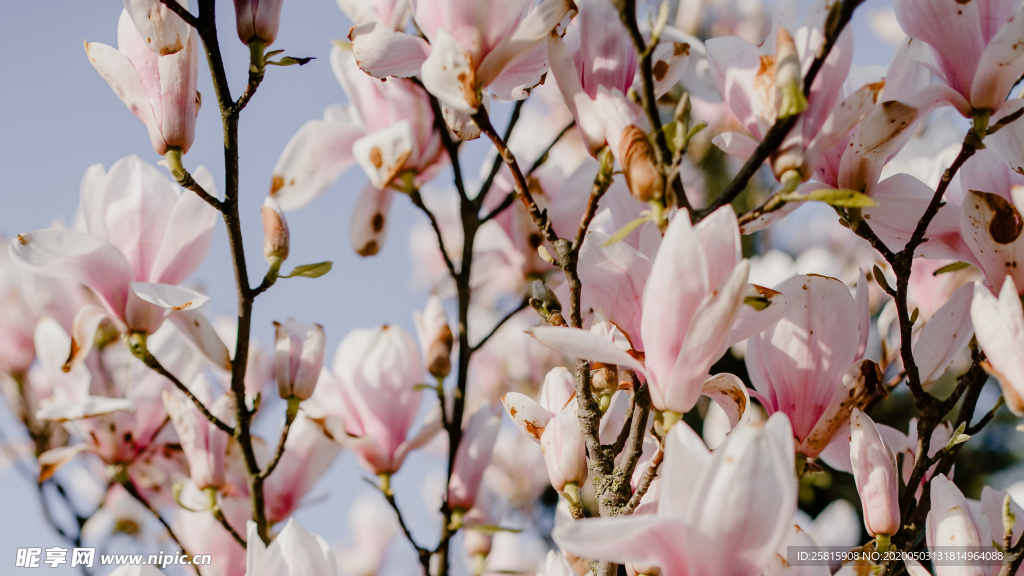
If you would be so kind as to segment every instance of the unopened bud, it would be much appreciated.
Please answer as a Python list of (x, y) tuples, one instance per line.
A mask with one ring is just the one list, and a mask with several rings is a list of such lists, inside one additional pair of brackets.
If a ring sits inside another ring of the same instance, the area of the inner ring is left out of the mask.
[(284, 325), (274, 322), (275, 330), (275, 373), (280, 397), (284, 399), (296, 398), (300, 400), (306, 400), (312, 395), (319, 377), (325, 353), (325, 338), (323, 327), (318, 324), (307, 326), (290, 318)]
[(617, 366), (596, 362), (591, 363), (591, 364), (591, 381), (593, 390), (597, 393), (602, 394), (612, 394), (619, 388), (619, 379)]
[(236, 12), (236, 25), (239, 38), (245, 44), (250, 44), (254, 41), (258, 41), (268, 46), (273, 43), (278, 33), (283, 0), (234, 0)]
[(454, 343), (453, 335), (448, 323), (440, 298), (436, 295), (431, 295), (422, 313), (414, 311), (414, 321), (421, 346), (423, 350), (423, 358), (429, 373), (436, 378), (443, 379), (451, 372), (451, 353)]
[(647, 202), (661, 198), (664, 190), (664, 179), (657, 168), (654, 149), (646, 134), (638, 127), (634, 125), (629, 125), (623, 130), (619, 146), (619, 157), (630, 192), (633, 197), (643, 202)]
[(566, 325), (565, 321), (561, 314), (562, 307), (557, 297), (551, 289), (541, 280), (535, 280), (531, 286), (531, 297), (529, 301), (532, 308), (548, 323), (555, 326), (562, 326)]
[(808, 103), (803, 91), (800, 62), (798, 53), (792, 37), (784, 27), (780, 27), (777, 32), (776, 43), (776, 87), (779, 91), (780, 96), (778, 114), (778, 118), (782, 119), (799, 113), (807, 108)]
[(287, 258), (289, 254), (289, 231), (285, 215), (275, 200), (267, 195), (261, 209), (262, 220), (264, 231), (264, 255), (267, 261), (272, 263), (275, 259), (279, 263)]

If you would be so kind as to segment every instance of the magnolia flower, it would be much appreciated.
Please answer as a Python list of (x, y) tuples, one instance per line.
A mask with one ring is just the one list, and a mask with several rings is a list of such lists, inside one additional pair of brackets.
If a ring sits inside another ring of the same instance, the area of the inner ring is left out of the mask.
[(600, 334), (572, 328), (540, 327), (531, 332), (538, 341), (567, 355), (635, 370), (649, 380), (653, 408), (682, 414), (692, 409), (701, 394), (708, 395), (725, 408), (734, 426), (747, 408), (747, 388), (733, 375), (721, 374), (708, 378), (709, 369), (731, 345), (763, 330), (781, 316), (786, 304), (780, 293), (746, 284), (749, 262), (741, 259), (739, 231), (734, 211), (724, 206), (693, 227), (685, 210), (679, 210), (670, 222), (653, 261), (622, 242), (608, 247), (602, 236), (591, 232), (580, 254), (580, 271), (586, 300), (622, 331), (635, 352), (643, 352), (643, 363)]
[[(896, 0), (895, 5), (896, 17), (904, 31), (913, 39), (924, 43), (917, 58), (924, 61), (944, 83), (930, 85), (902, 98), (887, 98), (865, 121), (858, 142), (858, 152), (868, 158), (885, 157), (899, 144), (899, 134), (912, 131), (917, 123), (938, 107), (951, 106), (967, 118), (982, 112), (995, 121), (1020, 108), (1021, 103), (1006, 98), (1024, 70), (1024, 56), (1019, 49), (1019, 42), (1024, 33), (1024, 12), (1016, 3), (984, 0), (976, 3), (961, 4), (955, 0)], [(1004, 146), (992, 147), (1012, 162), (1021, 163), (1020, 147)], [(1005, 134), (996, 134), (992, 137), (1001, 144), (1019, 140), (1020, 127), (1011, 125)]]
[(836, 279), (814, 275), (794, 277), (777, 287), (787, 301), (786, 312), (777, 323), (747, 342), (745, 362), (755, 390), (749, 394), (758, 400), (769, 413), (782, 412), (789, 416), (799, 452), (813, 459), (825, 448), (835, 433), (848, 419), (852, 409), (863, 405), (879, 385), (881, 376), (874, 362), (862, 358), (867, 342), (870, 318), (867, 297), (867, 284), (862, 274), (855, 299), (844, 284)]
[[(606, 144), (622, 167), (632, 195), (643, 202), (660, 197), (664, 190), (664, 180), (655, 167), (654, 151), (644, 129), (640, 127), (642, 110), (625, 96), (636, 83), (641, 91), (637, 77), (637, 55), (629, 34), (621, 21), (618, 8), (610, 0), (583, 0), (578, 2), (579, 12), (575, 26), (567, 29), (564, 39), (555, 34), (549, 35), (548, 48), (552, 71), (568, 107), (576, 120), (588, 150), (594, 157)], [(655, 97), (659, 97), (675, 84), (685, 70), (689, 55), (689, 43), (669, 41), (657, 44), (652, 55), (655, 84)]]
[(519, 429), (541, 444), (551, 484), (557, 492), (562, 492), (568, 482), (580, 487), (587, 478), (586, 450), (577, 415), (577, 403), (575, 399), (575, 377), (564, 367), (555, 367), (545, 377), (539, 404), (527, 396), (517, 392), (510, 392), (502, 398), (502, 402), (513, 421)]
[(451, 369), (451, 354), (454, 341), (453, 335), (448, 325), (446, 316), (440, 299), (436, 294), (432, 294), (427, 303), (422, 313), (414, 310), (414, 321), (420, 345), (423, 352), (423, 360), (428, 372), (436, 378), (443, 379), (448, 375)]
[(456, 510), (470, 510), (474, 505), (484, 472), (490, 463), (501, 420), (499, 409), (485, 404), (475, 412), (466, 425), (462, 438), (454, 458), (452, 475), (448, 485), (447, 505)]
[(269, 546), (264, 544), (258, 533), (256, 523), (251, 521), (247, 522), (247, 531), (246, 576), (336, 576), (337, 568), (329, 546), (325, 540), (319, 536), (306, 531), (293, 520), (289, 520), (282, 531), (276, 536)]
[(715, 136), (714, 143), (728, 153), (744, 159), (749, 158), (778, 118), (803, 111), (796, 124), (771, 159), (774, 175), (781, 181), (786, 171), (795, 170), (799, 175), (798, 181), (805, 181), (815, 172), (824, 153), (845, 136), (871, 109), (882, 85), (878, 83), (865, 85), (840, 102), (844, 83), (851, 65), (853, 49), (853, 32), (848, 27), (840, 34), (815, 78), (805, 102), (799, 102), (803, 98), (802, 81), (824, 42), (823, 30), (829, 13), (825, 3), (819, 3), (792, 36), (781, 26), (759, 47), (741, 38), (730, 36), (715, 37), (707, 42), (706, 47), (713, 78), (726, 103), (753, 138), (734, 131)]
[[(193, 310), (207, 301), (207, 297), (180, 286), (201, 264), (210, 246), (219, 213), (191, 192), (184, 193), (165, 179), (156, 168), (132, 155), (115, 163), (107, 174), (100, 165), (90, 167), (83, 181), (81, 199), (82, 231), (51, 228), (21, 234), (11, 242), (9, 250), (13, 260), (29, 270), (43, 275), (69, 279), (84, 284), (96, 294), (103, 306), (86, 305), (79, 310), (74, 320), (71, 351), (66, 368), (79, 363), (92, 348), (98, 326), (108, 319), (121, 334), (153, 334), (168, 317), (219, 367), (229, 368), (230, 360), (226, 349), (206, 318)], [(207, 190), (215, 190), (210, 174), (202, 167), (194, 174)]]
[(1011, 276), (1007, 275), (997, 298), (993, 296), (991, 291), (980, 283), (974, 283), (974, 298), (971, 308), (971, 317), (976, 330), (978, 344), (986, 354), (987, 369), (998, 380), (1007, 405), (1016, 416), (1024, 416), (1024, 360), (1019, 352), (1024, 344), (1024, 313), (1015, 283)]
[(236, 15), (236, 26), (239, 39), (247, 45), (255, 41), (261, 42), (265, 46), (271, 45), (277, 37), (280, 21), (283, 0), (234, 0)]
[(496, 97), (508, 100), (525, 98), (531, 89), (540, 83), (547, 68), (547, 52), (543, 42), (572, 8), (570, 0), (543, 0), (538, 6), (527, 0), (487, 0), (465, 3), (449, 0), (411, 0), (414, 17), (426, 40), (393, 29), (381, 23), (370, 22), (354, 27), (350, 33), (357, 64), (370, 75), (379, 78), (391, 76), (407, 77), (420, 74), (427, 90), (457, 115), (471, 115), (484, 103), (484, 90), (488, 88)]
[(324, 119), (307, 121), (288, 143), (274, 168), (270, 194), (285, 212), (301, 208), (323, 192), (354, 162), (359, 163), (369, 177), (369, 183), (360, 196), (354, 209), (350, 233), (356, 251), (363, 256), (374, 255), (383, 246), (389, 209), (395, 187), (419, 186), (433, 176), (443, 155), (428, 96), (421, 88), (405, 80), (378, 81), (368, 77), (357, 68), (348, 45), (334, 45), (331, 54), (331, 65), (350, 102), (350, 106), (332, 105), (325, 110)]
[(657, 513), (622, 517), (587, 519), (559, 526), (553, 531), (553, 538), (564, 550), (586, 558), (660, 568), (662, 576), (680, 576), (688, 574), (730, 574), (736, 576), (757, 576), (773, 556), (786, 535), (796, 509), (797, 482), (794, 473), (794, 447), (788, 419), (783, 415), (773, 415), (763, 427), (744, 424), (736, 428), (719, 449), (709, 452), (698, 435), (683, 423), (673, 426), (666, 439), (665, 458), (660, 473), (663, 480)]
[[(190, 483), (186, 482), (179, 494), (180, 502), (197, 512), (179, 508), (172, 522), (173, 529), (180, 539), (183, 546), (192, 554), (210, 554), (212, 563), (202, 568), (203, 576), (244, 576), (246, 572), (246, 548), (238, 543), (234, 538), (208, 510), (209, 500), (208, 496), (200, 492)], [(248, 497), (230, 496), (223, 491), (218, 496), (218, 504), (230, 526), (240, 535), (246, 528), (246, 523), (252, 519), (251, 501)]]
[(850, 454), (854, 478), (863, 508), (865, 526), (870, 536), (895, 534), (899, 530), (901, 521), (899, 501), (899, 480), (895, 457), (884, 441), (873, 421), (857, 407), (851, 411), (850, 422), (851, 431)]
[(357, 454), (364, 467), (377, 474), (389, 474), (398, 471), (409, 452), (430, 440), (441, 429), (440, 414), (424, 423), (419, 434), (410, 438), (409, 433), (421, 403), (422, 391), (416, 387), (422, 381), (423, 368), (415, 341), (401, 327), (384, 325), (373, 329), (354, 329), (342, 340), (335, 353), (332, 370), (321, 372), (322, 385), (318, 386), (313, 396), (314, 404), (308, 408), (318, 417), (322, 414), (325, 427), (334, 440)]
[[(197, 488), (203, 490), (209, 487), (220, 488), (224, 483), (225, 456), (227, 449), (228, 435), (203, 416), (195, 405), (180, 392), (165, 390), (162, 395), (163, 404), (172, 423), (188, 462), (191, 477)], [(222, 420), (229, 419), (232, 400), (229, 396), (223, 396), (211, 405), (211, 411)]]
[[(199, 109), (200, 99), (197, 89), (199, 47), (196, 34), (177, 16), (172, 14), (157, 1), (125, 1), (126, 6), (148, 4), (160, 7), (152, 13), (163, 15), (163, 26), (144, 14), (140, 17), (135, 7), (130, 15), (128, 8), (122, 11), (118, 24), (118, 48), (94, 42), (85, 44), (86, 52), (93, 66), (134, 114), (146, 125), (154, 151), (163, 156), (172, 148), (186, 153), (191, 146), (195, 135), (195, 119)], [(147, 44), (147, 39), (151, 42), (162, 43), (163, 47)], [(169, 31), (155, 36), (158, 30)], [(145, 28), (139, 25), (140, 21), (147, 23)], [(146, 32), (146, 38), (139, 32)]]
[(276, 337), (275, 349), (276, 377), (280, 397), (286, 399), (294, 397), (300, 400), (306, 400), (312, 395), (323, 365), (326, 344), (323, 328), (319, 323), (308, 326), (290, 318), (284, 325), (274, 322)]
[(356, 25), (378, 22), (383, 25), (396, 31), (404, 30), (409, 14), (408, 0), (373, 0), (368, 2), (364, 0), (337, 0), (338, 6), (347, 17)]

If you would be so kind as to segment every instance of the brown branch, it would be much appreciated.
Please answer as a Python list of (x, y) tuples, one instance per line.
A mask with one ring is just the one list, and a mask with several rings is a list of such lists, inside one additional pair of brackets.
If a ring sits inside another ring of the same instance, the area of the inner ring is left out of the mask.
[(389, 488), (382, 487), (367, 477), (363, 480), (378, 490), (384, 497), (395, 513), (399, 524), (407, 540), (414, 548), (417, 552), (421, 564), (427, 572), (425, 573), (430, 574), (430, 551), (420, 546), (414, 538), (404, 519), (403, 515), (394, 497), (393, 491)]
[(285, 449), (285, 445), (292, 425), (297, 415), (299, 406), (299, 400), (295, 397), (287, 399), (288, 407), (286, 413), (286, 419), (273, 458), (267, 465), (259, 475), (261, 479), (265, 479), (271, 475), (279, 463), (283, 455)]
[(509, 312), (497, 322), (490, 332), (475, 345), (473, 347), (474, 352), (482, 348), (487, 341), (509, 320), (518, 313), (526, 308), (529, 304), (530, 296), (526, 296), (522, 300), (516, 308)]
[[(495, 178), (499, 171), (503, 161), (500, 155), (497, 155), (492, 164), (491, 168), (476, 197), (475, 202), (478, 206), (482, 206), (485, 198), (491, 189)], [(516, 101), (508, 124), (503, 139), (506, 143), (509, 141), (512, 132), (520, 116), (521, 111), (526, 99)]]
[(652, 482), (658, 475), (660, 467), (663, 461), (664, 453), (660, 447), (650, 461), (638, 486), (623, 511), (623, 515), (628, 515), (633, 513), (640, 504), (644, 495), (647, 493)]
[(435, 233), (439, 248), (450, 275), (454, 279), (459, 275), (452, 260), (445, 246), (443, 235), (439, 222), (434, 214), (424, 203), (421, 195), (418, 189), (413, 189), (409, 195), (411, 202), (422, 211), (428, 218)]
[(160, 0), (162, 4), (181, 18), (189, 25), (196, 29), (199, 25), (199, 22), (197, 18), (190, 13), (185, 7), (181, 5), (175, 0)]
[(163, 367), (161, 363), (144, 347), (141, 351), (141, 359), (145, 365), (169, 380), (182, 392), (188, 397), (208, 421), (214, 424), (216, 427), (230, 435), (234, 435), (235, 430), (211, 412), (195, 394), (183, 383), (175, 376)]
[[(231, 526), (220, 507), (219, 503), (215, 500), (212, 504), (210, 511), (213, 516), (232, 537), (238, 544), (244, 548), (247, 548), (247, 541)], [(212, 498), (216, 499), (216, 493)]]
[[(147, 509), (162, 525), (171, 539), (177, 544), (183, 555), (190, 556), (185, 547), (175, 533), (169, 523), (160, 513), (156, 508), (152, 506), (138, 490), (125, 469), (122, 469), (118, 472), (123, 476), (120, 480), (120, 484), (130, 495)], [(192, 565), (197, 574), (201, 576), (201, 573), (197, 565)]]

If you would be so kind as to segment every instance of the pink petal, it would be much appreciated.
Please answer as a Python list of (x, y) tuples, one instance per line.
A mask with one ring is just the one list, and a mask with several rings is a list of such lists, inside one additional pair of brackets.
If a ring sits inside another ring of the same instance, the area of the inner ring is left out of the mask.
[[(177, 15), (165, 6), (158, 0), (124, 0), (124, 6), (133, 23), (152, 50), (160, 56), (176, 53), (184, 49), (189, 38), (191, 27)], [(178, 0), (178, 4), (188, 10), (188, 4), (187, 0)]]
[(1003, 284), (997, 300), (987, 288), (976, 282), (973, 301), (971, 307), (971, 315), (979, 345), (985, 352), (991, 368), (1000, 384), (1008, 406), (1019, 417), (1024, 411), (1024, 356), (1019, 353), (1024, 343), (1024, 314), (1013, 279), (1008, 276)]
[(733, 271), (742, 258), (742, 247), (736, 214), (730, 206), (723, 206), (698, 223), (695, 227), (703, 247), (708, 268), (708, 286), (712, 288), (720, 287)]
[(624, 366), (646, 375), (644, 365), (614, 345), (612, 341), (599, 334), (587, 330), (564, 327), (553, 327), (543, 326), (532, 329), (529, 333), (540, 343), (552, 349), (568, 356), (614, 365)]
[(762, 302), (767, 301), (766, 305), (761, 309), (752, 305), (741, 306), (732, 327), (727, 341), (730, 346), (761, 333), (781, 318), (786, 310), (786, 300), (782, 293), (774, 290), (752, 284), (747, 284), (743, 297), (745, 302), (747, 298), (754, 298)]
[(209, 321), (201, 312), (194, 310), (184, 310), (172, 313), (168, 316), (185, 338), (189, 341), (207, 358), (216, 366), (225, 370), (231, 370), (231, 358), (229, 352)]
[[(934, 191), (922, 182), (907, 174), (897, 174), (878, 183), (871, 196), (879, 205), (863, 209), (864, 216), (878, 237), (893, 251), (901, 250), (912, 235), (920, 218), (925, 211)], [(961, 260), (969, 262), (976, 261), (960, 233), (960, 210), (952, 203), (941, 208), (930, 224), (926, 242), (917, 250), (917, 254), (930, 258)]]
[[(911, 137), (918, 123), (932, 111), (943, 106), (952, 106), (963, 115), (969, 117), (971, 113), (971, 106), (961, 94), (946, 86), (939, 84), (933, 84), (898, 100), (884, 100), (861, 122), (855, 140), (854, 152), (871, 161), (882, 161), (898, 151)], [(957, 0), (937, 0), (942, 3), (951, 3)]]
[(914, 353), (920, 374), (921, 382), (925, 384), (937, 380), (945, 371), (974, 335), (970, 314), (974, 286), (966, 284), (961, 286), (952, 294), (947, 302), (928, 320), (914, 345)]
[[(151, 281), (168, 284), (178, 284), (184, 281), (202, 264), (211, 245), (216, 224), (219, 218), (219, 212), (191, 191), (184, 191), (175, 204), (169, 216), (166, 226), (167, 231), (164, 236), (152, 265), (149, 277)], [(192, 173), (196, 180), (201, 183), (207, 192), (216, 195), (212, 176), (203, 166)]]
[(584, 90), (573, 59), (562, 39), (552, 36), (548, 39), (548, 54), (551, 71), (566, 104), (573, 116), (576, 120), (585, 144), (591, 155), (594, 156), (606, 142), (604, 125), (596, 111), (593, 101)]
[(93, 348), (97, 331), (101, 324), (109, 319), (107, 311), (94, 305), (89, 304), (82, 307), (76, 314), (72, 325), (70, 353), (63, 365), (63, 371), (68, 372), (81, 363), (91, 352)]
[(712, 140), (713, 144), (728, 154), (745, 161), (753, 156), (759, 144), (758, 141), (745, 134), (737, 132), (725, 132), (715, 136)]
[(406, 77), (413, 76), (419, 73), (422, 65), (431, 51), (430, 45), (424, 40), (415, 36), (393, 30), (377, 22), (369, 22), (352, 28), (349, 33), (349, 38), (352, 42), (352, 52), (359, 67), (368, 74), (381, 79), (391, 76)]
[(750, 398), (746, 387), (739, 378), (731, 374), (718, 374), (705, 381), (701, 391), (702, 395), (709, 397), (724, 410), (729, 419), (730, 426), (734, 427), (738, 425), (750, 403)]
[(542, 83), (549, 67), (548, 60), (547, 41), (540, 41), (526, 53), (504, 68), (502, 72), (488, 84), (490, 91), (496, 98), (503, 100), (521, 100), (527, 97), (532, 89)]
[(645, 344), (645, 363), (650, 370), (653, 379), (667, 386), (671, 376), (693, 316), (710, 288), (705, 253), (698, 234), (691, 225), (686, 211), (679, 211), (669, 224), (653, 266), (644, 295), (644, 314), (641, 327), (642, 338)]
[(961, 212), (961, 228), (965, 242), (976, 258), (990, 285), (997, 286), (1007, 274), (1012, 276), (1015, 283), (1024, 286), (1024, 267), (1017, 266), (1019, 262), (1024, 262), (1024, 238), (1021, 237), (1024, 221), (1014, 206), (1000, 195), (972, 190), (967, 193)]
[(353, 162), (351, 151), (352, 143), (364, 134), (363, 130), (349, 119), (337, 114), (330, 114), (331, 118), (306, 122), (288, 143), (273, 170), (273, 181), (270, 193), (284, 211), (290, 211), (303, 207), (326, 190)]
[(663, 379), (652, 382), (652, 390), (660, 388), (661, 404), (655, 401), (655, 395), (652, 391), (652, 403), (659, 409), (665, 409), (680, 413), (686, 413), (692, 408), (701, 393), (701, 385), (711, 367), (726, 351), (731, 327), (743, 302), (749, 268), (749, 261), (744, 260), (733, 269), (731, 274), (717, 290), (707, 295), (694, 313), (681, 346), (667, 385)]
[(1024, 9), (1018, 11), (1001, 26), (986, 47), (981, 56), (970, 92), (971, 103), (975, 108), (995, 110), (1005, 101), (1011, 89), (1024, 71), (1024, 46), (1020, 40), (1024, 35)]
[(192, 310), (201, 306), (208, 301), (209, 297), (189, 289), (179, 286), (155, 283), (132, 282), (130, 285), (132, 292), (144, 301), (168, 310)]
[[(542, 0), (539, 4), (533, 7), (512, 34), (504, 36), (492, 50), (481, 61), (477, 72), (480, 85), (486, 87), (503, 73), (508, 67), (517, 63), (546, 39), (573, 6), (571, 0)], [(536, 83), (540, 82), (541, 76), (537, 74)]]
[(197, 86), (198, 82), (198, 57), (199, 53), (198, 34), (190, 36), (183, 50), (173, 55), (160, 57), (158, 61), (160, 79), (160, 92), (162, 117), (158, 116), (166, 145), (180, 148), (186, 153), (191, 146), (195, 135), (195, 125), (198, 108)]
[[(1012, 170), (1018, 173), (1024, 173), (1024, 123), (1018, 119), (1001, 129), (997, 132), (986, 137), (986, 148), (1004, 160)], [(1013, 99), (1003, 103), (990, 120), (990, 124), (997, 122), (1004, 117), (1021, 109), (1024, 105), (1024, 100), (1018, 99)]]
[(688, 534), (693, 530), (688, 526), (674, 519), (650, 515), (581, 520), (557, 527), (551, 536), (562, 549), (584, 558), (649, 566), (661, 566), (663, 576), (691, 576), (690, 561), (686, 555), (695, 553), (688, 550), (686, 544)]
[(373, 256), (383, 247), (386, 236), (390, 207), (394, 194), (394, 190), (390, 188), (379, 190), (368, 183), (359, 196), (353, 209), (352, 218), (349, 231), (352, 244), (356, 252), (362, 256)]
[(439, 100), (451, 106), (454, 110), (466, 114), (473, 114), (481, 104), (481, 97), (478, 89), (476, 72), (470, 53), (450, 34), (445, 29), (440, 29), (432, 40), (432, 51), (422, 65), (421, 74), (424, 87)]
[(956, 0), (898, 0), (895, 4), (896, 15), (900, 25), (909, 36), (927, 43), (932, 47), (948, 85), (964, 96), (971, 94), (971, 85), (985, 46), (979, 12), (979, 1), (962, 4)]
[(509, 392), (502, 397), (502, 403), (516, 427), (539, 443), (540, 437), (552, 416), (550, 412), (540, 406), (537, 402), (525, 395), (517, 392)]
[(757, 115), (761, 105), (761, 96), (755, 91), (755, 82), (762, 65), (760, 49), (741, 38), (733, 36), (720, 36), (706, 41), (707, 56), (714, 82), (726, 103), (736, 117), (756, 139), (762, 138), (769, 125), (767, 120)]
[(405, 167), (406, 162), (414, 152), (415, 139), (410, 122), (402, 119), (389, 127), (367, 134), (352, 143), (352, 155), (362, 168), (375, 188), (381, 190), (393, 182)]
[(128, 264), (123, 255), (111, 244), (103, 240), (77, 232), (61, 229), (44, 229), (19, 235), (9, 246), (10, 255), (16, 262), (41, 275), (70, 279), (85, 285), (94, 291), (104, 304), (110, 314), (123, 321), (132, 274)]
[(669, 430), (664, 447), (665, 452), (662, 467), (659, 472), (664, 481), (661, 496), (659, 500), (659, 511), (663, 516), (684, 517), (690, 507), (693, 499), (699, 497), (695, 488), (699, 481), (711, 464), (712, 454), (700, 437), (694, 430), (684, 423), (678, 423)]
[(819, 129), (814, 132), (805, 153), (805, 161), (809, 166), (814, 166), (822, 154), (841, 140), (863, 119), (871, 112), (883, 83), (864, 85), (853, 94), (838, 104), (822, 122)]
[(145, 123), (154, 149), (161, 150), (167, 148), (147, 92), (138, 73), (125, 55), (110, 46), (94, 42), (85, 44), (86, 53), (93, 66), (107, 82), (117, 95), (126, 105), (131, 112)]
[[(576, 21), (580, 40), (580, 54), (583, 63), (582, 76), (582, 83), (591, 99), (596, 96), (598, 86), (616, 88), (624, 93), (633, 85), (637, 64), (636, 51), (622, 22), (617, 9), (612, 3), (599, 0), (586, 0), (579, 3), (579, 13)], [(667, 45), (671, 52), (671, 44)]]
[(653, 263), (623, 241), (605, 246), (609, 236), (596, 232), (591, 232), (587, 236), (580, 251), (578, 269), (583, 288), (583, 296), (593, 309), (602, 311), (608, 319), (627, 335), (634, 349), (643, 350), (640, 329), (644, 288), (652, 268)]

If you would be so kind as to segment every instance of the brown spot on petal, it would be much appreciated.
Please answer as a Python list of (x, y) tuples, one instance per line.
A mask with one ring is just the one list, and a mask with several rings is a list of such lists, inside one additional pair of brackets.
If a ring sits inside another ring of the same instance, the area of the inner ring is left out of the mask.
[(510, 416), (514, 418), (517, 413), (517, 411), (514, 407), (510, 407), (509, 410), (509, 412)]
[(665, 77), (669, 71), (669, 67), (668, 63), (662, 60), (658, 60), (653, 66), (652, 73), (656, 81), (662, 81)]
[(20, 234), (18, 234), (17, 237), (18, 242), (23, 245), (27, 245), (29, 242), (27, 238)]
[(369, 157), (370, 161), (374, 166), (375, 168), (379, 169), (383, 166), (383, 161), (382, 154), (379, 148), (375, 146), (370, 150)]
[(780, 292), (761, 286), (754, 284), (750, 285), (762, 296), (766, 298), (770, 299), (780, 294)]
[(185, 310), (192, 306), (193, 302), (194, 301), (189, 301), (181, 305), (173, 307), (172, 310), (178, 311)]
[(365, 244), (362, 248), (356, 250), (359, 255), (364, 257), (369, 256), (375, 255), (379, 250), (379, 245), (375, 240), (371, 240)]
[(966, 5), (970, 3), (973, 0), (956, 0), (957, 3), (962, 5)]
[(689, 55), (690, 51), (690, 45), (687, 43), (674, 42), (674, 55), (676, 56)]
[(989, 233), (995, 242), (1005, 245), (1014, 242), (1021, 234), (1024, 224), (1020, 214), (1012, 204), (1002, 197), (995, 194), (980, 192), (974, 192), (986, 202), (993, 213), (993, 217), (989, 224)]
[(81, 348), (81, 344), (73, 337), (71, 340), (71, 346), (70, 353), (68, 358), (62, 367), (62, 371), (66, 373), (70, 372), (74, 358), (77, 356)]
[(527, 433), (539, 440), (545, 428), (536, 426), (535, 424), (529, 421), (523, 421), (523, 424), (526, 429)]
[(271, 196), (275, 195), (280, 189), (284, 187), (284, 180), (282, 176), (278, 175), (274, 175), (272, 178), (272, 184), (270, 192)]
[(374, 232), (379, 232), (383, 229), (384, 225), (384, 216), (378, 212), (373, 217), (371, 220), (371, 225)]

